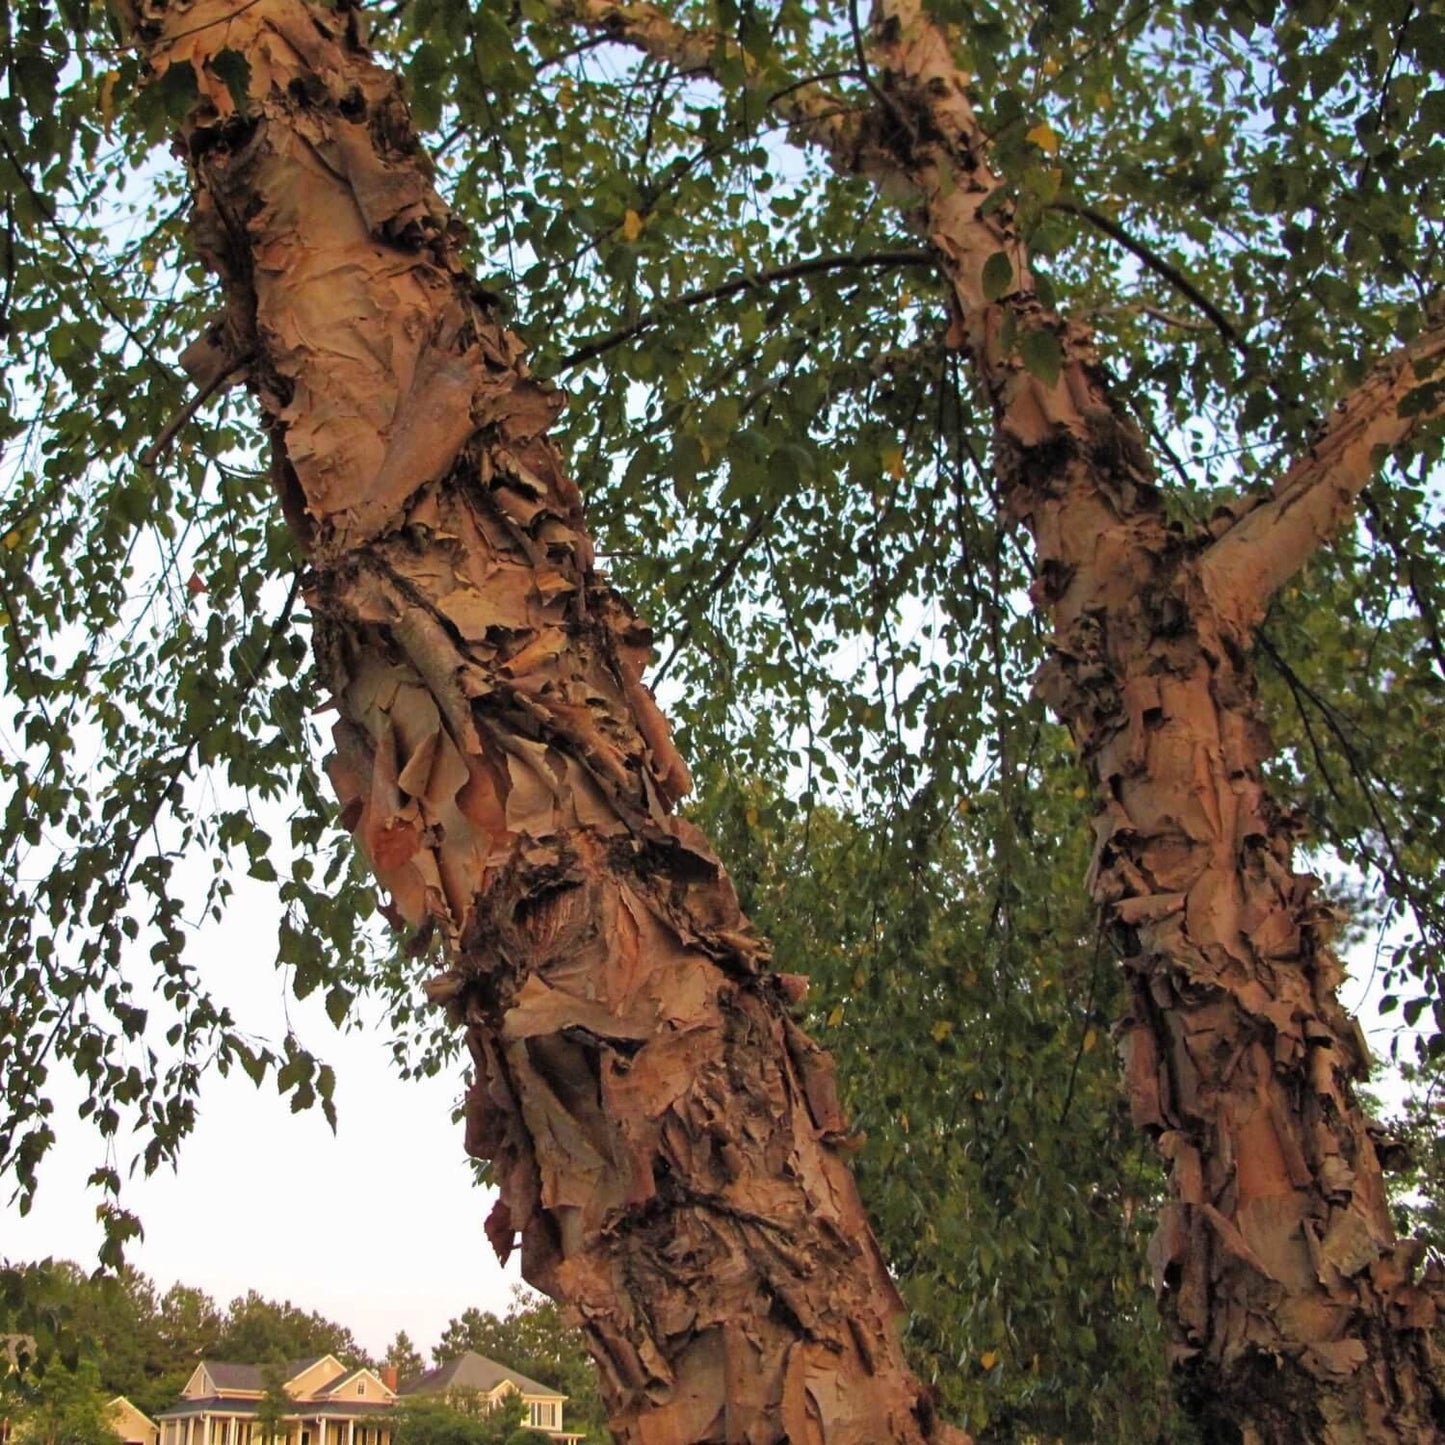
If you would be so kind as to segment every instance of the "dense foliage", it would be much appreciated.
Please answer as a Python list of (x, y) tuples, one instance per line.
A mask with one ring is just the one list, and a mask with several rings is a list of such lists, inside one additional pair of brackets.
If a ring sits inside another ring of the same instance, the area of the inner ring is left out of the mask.
[[(1087, 858), (1081, 791), (1028, 686), (1044, 645), (1027, 604), (1028, 566), (998, 507), (986, 425), (949, 342), (938, 282), (901, 216), (791, 144), (768, 101), (808, 77), (823, 77), (847, 110), (869, 103), (849, 11), (836, 5), (688, 0), (668, 13), (717, 32), (715, 79), (700, 79), (570, 27), (543, 1), (403, 0), (376, 15), (377, 43), (404, 66), (480, 268), (510, 306), (540, 369), (573, 394), (564, 422), (608, 567), (660, 631), (660, 690), (709, 789), (705, 809), (786, 967), (813, 974), (814, 1025), (837, 1053), (860, 1130), (863, 1183), (910, 1296), (919, 1361), (976, 1428), (1170, 1438), (1138, 1248), (1154, 1191), (1107, 1081), (1113, 979), (1078, 888)], [(185, 400), (174, 359), (207, 312), (207, 284), (184, 251), (182, 178), (157, 147), (174, 94), (146, 92), (102, 9), (19, 5), (0, 15), (3, 346), (0, 638), (8, 703), (0, 716), (0, 1164), (29, 1200), (55, 1128), (48, 1078), (63, 1063), (85, 1083), (115, 1264), (130, 1231), (112, 1141), (154, 1169), (180, 1148), (207, 1065), (269, 1078), (300, 1107), (331, 1102), (318, 1040), (261, 1037), (185, 947), (194, 918), (223, 913), (237, 869), (274, 884), (282, 916), (275, 957), (299, 997), (320, 990), (339, 1025), (364, 989), (390, 1001), (403, 1068), (434, 1071), (449, 1055), (415, 989), (421, 966), (367, 928), (372, 893), (345, 855), (323, 780), (296, 567), (245, 404), (213, 399), (149, 466), (137, 462)], [(1445, 13), (1438, 0), (1129, 4), (947, 2), (1023, 226), (1053, 292), (1097, 326), (1102, 351), (1164, 459), (1159, 480), (1179, 515), (1207, 516), (1219, 486), (1270, 477), (1373, 356), (1417, 331), (1440, 286)], [(1438, 490), (1425, 456), (1392, 467), (1369, 495), (1359, 526), (1283, 597), (1267, 625), (1264, 661), (1282, 790), (1375, 936), (1406, 1056), (1439, 1057), (1445, 1032), (1441, 976), (1441, 520)], [(192, 1299), (188, 1331), (223, 1327)]]
[(421, 1398), (405, 1402), (392, 1419), (393, 1445), (538, 1445), (550, 1439), (545, 1433), (527, 1428), (524, 1423), (526, 1411), (520, 1395), (510, 1394), (497, 1407), (478, 1397), (450, 1393), (446, 1398)]

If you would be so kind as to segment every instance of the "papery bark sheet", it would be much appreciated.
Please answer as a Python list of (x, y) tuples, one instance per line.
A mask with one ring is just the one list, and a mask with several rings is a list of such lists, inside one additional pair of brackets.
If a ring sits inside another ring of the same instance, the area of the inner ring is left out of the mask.
[(369, 62), (356, 11), (289, 0), (146, 0), (129, 23), (154, 75), (189, 64), (201, 98), (179, 135), (195, 181), (197, 246), (223, 282), (227, 314), (190, 356), (199, 375), (244, 356), (272, 438), (277, 487), (306, 553), (320, 673), (339, 711), (330, 776), (399, 922), (442, 938), (450, 968), (428, 988), (465, 1029), (476, 1072), (467, 1107), (467, 1148), (491, 1162), (502, 1193), (486, 1228), (503, 1258), (520, 1235), (524, 1276), (571, 1306), (599, 1363), (615, 1434), (639, 1445), (739, 1442), (845, 1445), (958, 1440), (904, 1367), (894, 1321), (900, 1308), (844, 1162), (849, 1141), (828, 1058), (789, 1018), (803, 982), (774, 973), (707, 841), (670, 811), (689, 778), (641, 676), (650, 635), (595, 571), (579, 497), (547, 435), (561, 396), (527, 374), (520, 348), (459, 260), (459, 232), (436, 193), (395, 78)]

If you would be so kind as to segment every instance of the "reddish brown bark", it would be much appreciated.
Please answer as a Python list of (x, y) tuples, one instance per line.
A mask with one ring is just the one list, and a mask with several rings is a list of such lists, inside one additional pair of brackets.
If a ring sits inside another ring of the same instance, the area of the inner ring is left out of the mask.
[[(443, 938), (450, 969), (428, 987), (465, 1029), (477, 1072), (468, 1105), (468, 1149), (491, 1161), (502, 1192), (487, 1231), (504, 1257), (520, 1235), (525, 1277), (573, 1307), (599, 1364), (615, 1434), (638, 1445), (733, 1442), (845, 1445), (959, 1440), (905, 1369), (895, 1326), (899, 1303), (855, 1194), (830, 1062), (788, 1016), (802, 981), (775, 974), (706, 840), (669, 811), (689, 779), (640, 675), (649, 635), (595, 571), (579, 498), (546, 434), (561, 397), (527, 375), (517, 344), (458, 260), (456, 229), (433, 187), (395, 79), (368, 61), (355, 11), (290, 0), (148, 0), (131, 24), (154, 73), (189, 63), (202, 98), (180, 134), (195, 182), (197, 245), (224, 285), (227, 311), (209, 350), (250, 359), (249, 381), (268, 422), (281, 498), (306, 550), (320, 670), (340, 712), (330, 770), (350, 825), (407, 925)], [(234, 102), (221, 51), (239, 53), (250, 67), (242, 114)]]
[[(1213, 532), (1195, 536), (1166, 520), (1141, 435), (1110, 390), (1087, 329), (1048, 312), (1038, 301), (1007, 203), (980, 214), (1000, 183), (944, 36), (913, 0), (884, 0), (874, 29), (883, 97), (858, 156), (863, 169), (912, 184), (919, 220), (945, 262), (957, 306), (955, 328), (995, 406), (997, 459), (1011, 512), (1029, 529), (1036, 549), (1035, 600), (1053, 623), (1053, 653), (1039, 686), (1072, 732), (1099, 798), (1090, 886), (1123, 953), (1132, 999), (1122, 1038), (1132, 1115), (1158, 1138), (1172, 1189), (1151, 1252), (1179, 1364), (1198, 1413), (1226, 1437), (1269, 1442), (1435, 1440), (1445, 1422), (1445, 1396), (1431, 1337), (1441, 1295), (1438, 1268), (1420, 1272), (1423, 1250), (1394, 1237), (1375, 1143), (1353, 1092), (1368, 1063), (1362, 1039), (1335, 997), (1343, 973), (1329, 943), (1334, 917), (1292, 861), (1301, 821), (1275, 805), (1260, 781), (1271, 743), (1259, 719), (1250, 651), (1268, 596), (1336, 526), (1386, 450), (1406, 440), (1417, 423), (1398, 408), (1445, 343), (1440, 333), (1389, 362), (1333, 415), (1316, 449), (1285, 478), (1275, 497), (1240, 520), (1223, 510)], [(1057, 382), (1043, 381), (1022, 366), (1018, 342), (1032, 328), (1053, 333), (1064, 357)], [(999, 251), (1011, 260), (1010, 294), (990, 303), (983, 285), (983, 266)]]
[[(1334, 412), (1317, 442), (1262, 506), (1243, 498), (1198, 536), (1166, 522), (1141, 434), (1111, 392), (1087, 328), (1047, 310), (1035, 295), (1026, 254), (1006, 205), (982, 212), (1001, 184), (944, 34), (914, 0), (880, 0), (873, 25), (880, 104), (859, 121), (810, 87), (786, 94), (790, 133), (826, 147), (838, 168), (870, 174), (888, 194), (909, 196), (910, 217), (938, 251), (953, 288), (955, 343), (967, 351), (995, 409), (997, 456), (1011, 513), (1028, 528), (1036, 548), (1035, 600), (1054, 626), (1054, 652), (1039, 685), (1073, 733), (1100, 800), (1090, 887), (1123, 952), (1133, 1001), (1121, 1035), (1133, 1117), (1158, 1138), (1173, 1192), (1151, 1251), (1176, 1360), (1197, 1413), (1223, 1438), (1274, 1442), (1433, 1441), (1445, 1430), (1445, 1392), (1431, 1337), (1441, 1301), (1441, 1275), (1414, 1243), (1395, 1239), (1371, 1131), (1353, 1092), (1368, 1066), (1363, 1040), (1335, 997), (1342, 970), (1329, 944), (1333, 915), (1292, 861), (1301, 821), (1278, 808), (1260, 782), (1270, 743), (1257, 711), (1251, 647), (1270, 595), (1338, 528), (1385, 453), (1406, 441), (1425, 415), (1401, 415), (1400, 404), (1445, 353), (1445, 329), (1390, 358)], [(706, 68), (707, 45), (645, 3), (556, 0), (558, 12), (689, 68)], [(1018, 342), (1033, 328), (1054, 334), (1064, 361), (1058, 381), (1047, 385), (1024, 368)], [(990, 302), (982, 268), (1000, 251), (1013, 267), (1010, 293)]]

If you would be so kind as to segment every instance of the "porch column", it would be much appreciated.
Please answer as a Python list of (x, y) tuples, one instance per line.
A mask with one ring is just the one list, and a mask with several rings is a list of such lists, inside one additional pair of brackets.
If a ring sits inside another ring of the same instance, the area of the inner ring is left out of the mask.
[(347, 1419), (346, 1445), (354, 1445), (354, 1431), (355, 1423), (354, 1419)]

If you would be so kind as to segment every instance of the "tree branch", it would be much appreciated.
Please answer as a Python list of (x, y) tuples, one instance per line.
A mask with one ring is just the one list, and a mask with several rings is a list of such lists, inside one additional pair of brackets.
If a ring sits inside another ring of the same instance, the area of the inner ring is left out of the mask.
[[(611, 39), (672, 65), (686, 75), (702, 75), (716, 80), (716, 64), (721, 55), (741, 63), (748, 88), (760, 86), (765, 80), (755, 59), (733, 41), (711, 29), (691, 29), (679, 24), (648, 0), (546, 0), (554, 18), (602, 32)], [(805, 138), (840, 156), (856, 150), (857, 115), (845, 102), (825, 91), (820, 78), (800, 80), (768, 94), (767, 105), (791, 128), (802, 132)]]
[(54, 231), (75, 262), (83, 282), (106, 315), (122, 329), (147, 362), (168, 379), (175, 380), (175, 374), (158, 356), (97, 283), (87, 257), (76, 243), (51, 202), (35, 185), (27, 171), (4, 136), (0, 134), (0, 147), (40, 215)]
[[(1361, 491), (1375, 475), (1384, 457), (1410, 440), (1423, 423), (1445, 413), (1445, 377), (1430, 379), (1445, 360), (1445, 321), (1437, 321), (1421, 338), (1389, 356), (1329, 415), (1309, 451), (1286, 472), (1267, 501), (1244, 515), (1215, 541), (1200, 561), (1200, 576), (1206, 592), (1222, 616), (1244, 632), (1261, 621), (1272, 597), (1346, 519)], [(1416, 404), (1406, 413), (1401, 405), (1414, 396)]]
[(650, 309), (635, 321), (615, 331), (588, 341), (557, 362), (557, 371), (564, 371), (594, 359), (635, 337), (653, 326), (669, 312), (726, 298), (746, 290), (764, 290), (783, 281), (834, 270), (871, 269), (912, 266), (932, 267), (937, 263), (930, 253), (918, 249), (871, 253), (860, 256), (835, 255), (812, 258), (767, 271), (735, 278), (711, 287), (685, 292)]
[(1127, 231), (1116, 221), (1100, 210), (1071, 201), (1054, 202), (1053, 209), (1078, 216), (1115, 241), (1204, 313), (1219, 332), (1246, 360), (1250, 357), (1249, 349), (1242, 335), (1234, 325), (1181, 271)]
[(145, 470), (153, 469), (179, 433), (211, 398), (237, 377), (252, 357), (248, 354), (233, 361), (200, 386), (176, 413), (166, 423), (154, 441), (138, 458), (138, 465)]

